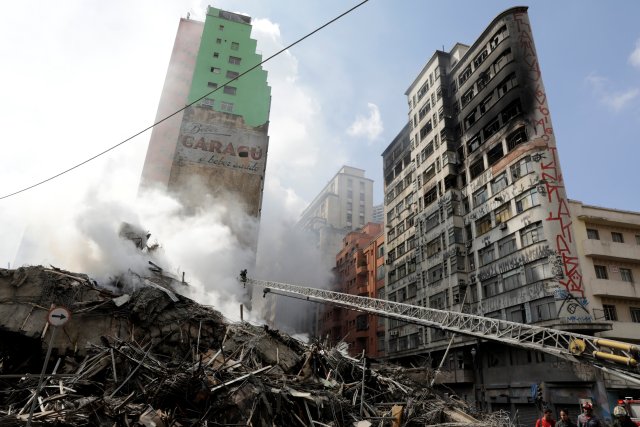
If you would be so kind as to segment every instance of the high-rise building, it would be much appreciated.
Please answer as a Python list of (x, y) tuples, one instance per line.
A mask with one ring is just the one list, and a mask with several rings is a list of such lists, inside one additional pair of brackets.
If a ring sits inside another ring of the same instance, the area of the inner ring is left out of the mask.
[(382, 224), (384, 221), (384, 206), (382, 203), (377, 205), (373, 206), (372, 221), (373, 222)]
[(208, 7), (205, 23), (181, 18), (179, 25), (156, 118), (159, 121), (191, 103), (196, 103), (153, 128), (142, 174), (141, 188), (156, 186), (174, 193), (187, 207), (197, 207), (206, 202), (209, 196), (232, 198), (240, 202), (245, 212), (258, 218), (260, 213), (267, 153), (270, 95), (266, 71), (259, 67), (244, 75), (240, 75), (261, 62), (261, 56), (256, 53), (256, 41), (251, 38), (251, 17)]
[[(401, 132), (384, 153), (387, 272), (386, 296), (389, 300), (546, 326), (592, 334), (610, 327), (597, 319), (587, 297), (580, 267), (551, 119), (526, 7), (514, 7), (498, 15), (471, 46), (458, 43), (448, 52), (436, 51), (406, 91), (409, 107), (409, 137)], [(426, 353), (439, 365), (450, 342), (443, 371), (436, 381), (446, 383), (460, 395), (490, 409), (518, 410), (522, 423), (537, 416), (530, 400), (530, 385), (546, 382), (545, 397), (555, 405), (574, 404), (576, 396), (597, 395), (594, 370), (572, 365), (556, 369), (559, 362), (538, 354), (458, 336), (452, 337), (440, 331), (390, 320), (388, 327), (388, 358), (423, 361)]]
[(325, 186), (322, 190), (302, 213), (297, 225), (301, 229), (310, 232), (322, 255), (322, 263), (326, 266), (328, 271), (334, 267), (336, 254), (341, 250), (344, 236), (351, 231), (358, 229), (372, 221), (373, 197), (373, 181), (365, 176), (365, 171), (360, 169), (344, 165), (339, 171)]

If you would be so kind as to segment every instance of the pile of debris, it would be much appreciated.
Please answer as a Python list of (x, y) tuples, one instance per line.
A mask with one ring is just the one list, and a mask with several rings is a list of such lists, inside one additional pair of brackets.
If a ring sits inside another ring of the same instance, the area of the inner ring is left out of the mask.
[[(53, 268), (30, 267), (0, 271), (0, 426), (23, 425), (31, 416), (33, 425), (79, 426), (84, 425), (165, 427), (211, 425), (292, 426), (399, 426), (452, 425), (499, 426), (509, 424), (506, 416), (476, 414), (465, 402), (438, 394), (434, 390), (405, 378), (401, 368), (386, 366), (374, 371), (364, 361), (349, 357), (344, 348), (325, 348), (318, 344), (307, 345), (269, 328), (226, 322), (219, 312), (157, 286), (141, 286), (131, 293), (101, 288), (87, 276)], [(65, 306), (72, 314), (70, 320), (61, 327), (48, 326), (47, 317), (55, 306)], [(41, 386), (39, 374), (48, 349), (52, 353)]]

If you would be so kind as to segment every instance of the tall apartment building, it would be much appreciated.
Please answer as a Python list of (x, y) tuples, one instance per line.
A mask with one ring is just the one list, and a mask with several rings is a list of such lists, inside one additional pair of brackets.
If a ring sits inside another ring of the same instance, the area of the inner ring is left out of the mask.
[(373, 181), (365, 176), (365, 171), (360, 169), (348, 166), (343, 166), (302, 213), (297, 225), (300, 229), (308, 231), (319, 248), (322, 255), (322, 262), (330, 271), (335, 265), (335, 256), (342, 248), (344, 236), (352, 230), (357, 230), (372, 221), (373, 199)]
[[(378, 223), (369, 223), (359, 229), (349, 232), (343, 239), (342, 248), (335, 257), (335, 282), (332, 290), (349, 294), (368, 297), (376, 297), (377, 291), (381, 286), (380, 281), (384, 282), (384, 274), (379, 280), (377, 277), (378, 267), (383, 265), (384, 260), (383, 256), (384, 250), (380, 248), (383, 243), (383, 225)], [(380, 328), (376, 315), (348, 310), (337, 306), (327, 305), (322, 307), (322, 313), (320, 317), (320, 337), (335, 345), (339, 341), (343, 340), (349, 344), (349, 353), (355, 356), (361, 355), (363, 351), (370, 357), (378, 357), (378, 335), (384, 336), (383, 323)]]
[[(611, 330), (600, 332), (597, 336), (629, 342), (640, 343), (640, 213), (586, 205), (578, 201), (570, 200), (569, 204), (573, 229), (585, 286), (585, 296), (590, 302), (591, 313), (596, 321), (611, 322)], [(616, 377), (604, 375), (604, 384), (608, 393), (614, 400), (621, 396), (637, 396), (637, 386), (625, 382)], [(609, 401), (612, 406), (615, 401)]]
[(259, 218), (261, 206), (268, 145), (268, 132), (270, 101), (270, 88), (267, 83), (267, 72), (260, 67), (225, 85), (229, 81), (262, 61), (256, 51), (256, 41), (251, 38), (251, 17), (208, 7), (205, 23), (181, 18), (179, 25), (156, 117), (157, 122), (187, 105), (195, 101), (195, 104), (158, 125), (152, 131), (141, 179), (141, 188), (158, 187), (174, 194), (188, 207), (195, 208), (207, 202), (209, 196), (232, 198), (239, 201), (248, 214)]
[(376, 223), (383, 223), (384, 221), (384, 206), (382, 203), (377, 205), (373, 206), (372, 221)]
[[(526, 7), (514, 7), (498, 15), (471, 46), (458, 43), (448, 52), (436, 51), (406, 91), (409, 107), (409, 141), (401, 133), (384, 153), (387, 268), (386, 296), (390, 300), (510, 320), (590, 333), (610, 327), (595, 321), (581, 272), (550, 114)], [(536, 416), (531, 400), (531, 384), (546, 383), (545, 397), (556, 405), (574, 404), (576, 397), (593, 397), (599, 393), (593, 369), (565, 365), (544, 355), (455, 336), (440, 382), (445, 382), (462, 396), (492, 409), (518, 410), (523, 421)], [(427, 354), (438, 365), (451, 338), (440, 331), (392, 321), (388, 326), (388, 358), (422, 361)]]

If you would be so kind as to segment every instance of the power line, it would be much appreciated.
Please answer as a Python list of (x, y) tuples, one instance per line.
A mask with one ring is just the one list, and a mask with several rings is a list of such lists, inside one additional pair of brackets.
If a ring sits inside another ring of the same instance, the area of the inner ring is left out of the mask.
[(261, 66), (265, 63), (313, 35), (368, 2), (370, 0), (364, 0), (351, 8), (285, 47), (270, 56), (227, 82), (181, 108), (131, 136), (99, 153), (57, 174), (38, 182), (9, 194), (0, 197), (0, 200), (5, 199), (29, 190), (36, 187), (53, 180), (86, 164), (105, 154), (126, 143), (183, 111), (200, 101), (240, 78), (246, 74)]

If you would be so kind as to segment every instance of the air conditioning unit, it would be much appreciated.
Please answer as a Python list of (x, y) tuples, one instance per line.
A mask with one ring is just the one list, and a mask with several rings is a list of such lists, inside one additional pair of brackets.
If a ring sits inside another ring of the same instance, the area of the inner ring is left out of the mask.
[(500, 224), (500, 229), (502, 230), (506, 230), (508, 228), (507, 223), (503, 223), (505, 222), (501, 223)]

